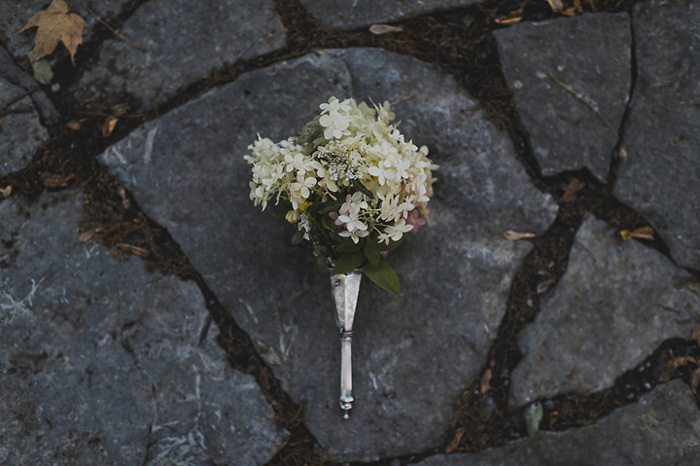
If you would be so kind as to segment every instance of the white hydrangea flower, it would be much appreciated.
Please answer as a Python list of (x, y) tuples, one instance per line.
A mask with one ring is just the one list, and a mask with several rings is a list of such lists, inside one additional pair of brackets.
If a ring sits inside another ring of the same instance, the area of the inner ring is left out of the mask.
[[(276, 204), (282, 201), (292, 205), (286, 216), (290, 222), (296, 223), (305, 236), (315, 242), (314, 251), (323, 250), (319, 242), (328, 235), (350, 239), (355, 243), (369, 236), (378, 242), (399, 241), (406, 232), (412, 231), (415, 221), (425, 222), (418, 216), (428, 211), (424, 208), (432, 193), (432, 170), (438, 167), (427, 158), (428, 150), (425, 146), (419, 148), (406, 138), (391, 122), (395, 116), (388, 101), (373, 108), (363, 102), (358, 105), (354, 99), (341, 100), (333, 96), (327, 102), (320, 105), (320, 115), (309, 124), (300, 138), (292, 138), (276, 143), (260, 136), (249, 148), (253, 153), (244, 157), (252, 165), (253, 179), (250, 185), (250, 199), (264, 210), (271, 200)], [(332, 231), (319, 233), (313, 225), (322, 225), (324, 215)]]

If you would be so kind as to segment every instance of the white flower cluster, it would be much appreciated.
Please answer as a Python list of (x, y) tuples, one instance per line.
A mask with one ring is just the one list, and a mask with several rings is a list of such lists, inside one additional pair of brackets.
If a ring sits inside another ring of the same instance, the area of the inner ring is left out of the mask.
[(387, 102), (380, 106), (370, 107), (363, 102), (358, 105), (354, 99), (339, 100), (332, 96), (327, 103), (320, 104), (321, 114), (307, 126), (300, 136), (276, 143), (269, 139), (259, 137), (249, 148), (253, 153), (244, 157), (253, 167), (250, 198), (264, 210), (271, 200), (277, 205), (281, 200), (288, 202), (291, 208), (286, 215), (288, 221), (296, 224), (306, 239), (314, 239), (314, 224), (325, 230), (320, 235), (350, 238), (356, 244), (361, 238), (370, 237), (381, 243), (400, 240), (404, 233), (415, 230), (425, 222), (419, 214), (427, 215), (426, 204), (432, 194), (432, 170), (438, 167), (427, 158), (428, 150), (425, 146), (419, 148), (405, 138), (391, 121), (395, 116)]

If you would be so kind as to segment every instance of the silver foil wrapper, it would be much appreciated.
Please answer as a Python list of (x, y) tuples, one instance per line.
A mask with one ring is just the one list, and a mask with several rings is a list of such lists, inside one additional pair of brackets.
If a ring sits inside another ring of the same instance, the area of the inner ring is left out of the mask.
[(336, 322), (340, 331), (341, 338), (340, 406), (343, 411), (343, 417), (347, 420), (354, 400), (352, 393), (352, 374), (351, 351), (353, 326), (359, 294), (362, 275), (362, 270), (356, 270), (347, 274), (337, 274), (331, 276), (332, 291), (336, 308)]

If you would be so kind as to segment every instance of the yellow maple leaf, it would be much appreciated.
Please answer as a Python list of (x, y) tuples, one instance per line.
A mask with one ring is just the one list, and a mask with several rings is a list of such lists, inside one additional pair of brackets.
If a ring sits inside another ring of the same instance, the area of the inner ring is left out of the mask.
[(38, 27), (35, 37), (34, 55), (31, 61), (36, 61), (52, 53), (58, 45), (59, 41), (63, 43), (70, 53), (72, 62), (78, 46), (83, 42), (82, 35), (83, 29), (89, 25), (78, 15), (69, 11), (69, 6), (62, 0), (53, 0), (47, 9), (34, 14), (27, 23), (18, 33), (33, 27)]

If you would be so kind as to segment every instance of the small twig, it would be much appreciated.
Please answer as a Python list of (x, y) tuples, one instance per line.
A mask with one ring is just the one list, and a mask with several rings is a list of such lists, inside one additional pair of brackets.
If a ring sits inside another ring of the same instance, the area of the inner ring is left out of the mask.
[(92, 16), (114, 34), (129, 44), (142, 51), (145, 52), (145, 48), (141, 46), (121, 33), (93, 12), (87, 5), (84, 0), (81, 0), (81, 2), (89, 14)]
[(10, 109), (6, 109), (0, 110), (0, 118), (3, 117), (8, 114), (19, 113), (31, 113), (33, 108), (29, 107), (19, 107), (21, 108)]
[(39, 89), (39, 88), (40, 87), (36, 86), (32, 88), (12, 99), (3, 105), (0, 109), (0, 110), (5, 111), (8, 107), (21, 100), (25, 97), (31, 94)]
[(689, 283), (685, 284), (675, 285), (674, 288), (678, 289), (689, 288), (693, 288), (700, 287), (700, 282), (698, 283)]
[(550, 74), (547, 76), (556, 83), (572, 94), (581, 101), (594, 111), (597, 116), (601, 118), (601, 119), (613, 133), (616, 138), (616, 142), (619, 142), (619, 135), (617, 130), (613, 126), (597, 108), (589, 101), (579, 93), (567, 85)]

